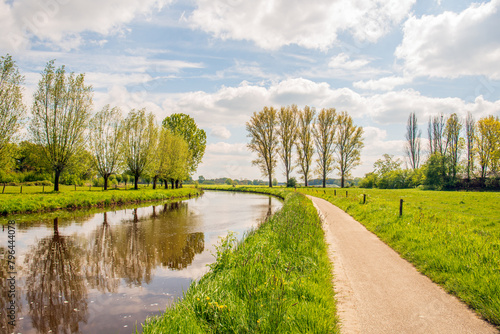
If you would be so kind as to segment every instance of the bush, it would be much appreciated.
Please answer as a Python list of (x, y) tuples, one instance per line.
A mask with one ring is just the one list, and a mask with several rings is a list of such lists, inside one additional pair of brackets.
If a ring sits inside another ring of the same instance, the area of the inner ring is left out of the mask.
[(297, 186), (297, 182), (295, 177), (293, 177), (289, 179), (287, 183), (287, 187), (291, 188), (295, 188)]

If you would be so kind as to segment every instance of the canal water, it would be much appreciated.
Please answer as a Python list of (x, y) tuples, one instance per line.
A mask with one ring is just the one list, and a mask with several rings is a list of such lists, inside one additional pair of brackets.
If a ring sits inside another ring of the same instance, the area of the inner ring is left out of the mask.
[[(14, 223), (3, 226), (0, 241), (0, 317), (1, 333), (133, 333), (137, 327), (139, 331), (147, 316), (158, 315), (182, 296), (193, 280), (197, 280), (208, 271), (208, 265), (214, 261), (214, 245), (230, 231), (234, 231), (239, 238), (279, 209), (282, 204), (278, 199), (263, 195), (225, 192), (206, 192), (203, 196), (185, 201), (144, 206), (97, 213), (75, 212), (62, 218), (52, 217), (48, 220), (38, 220), (34, 217), (25, 216)], [(16, 307), (15, 316), (15, 327), (9, 325), (9, 308), (13, 303)], [(9, 250), (15, 250), (15, 262), (9, 260)]]

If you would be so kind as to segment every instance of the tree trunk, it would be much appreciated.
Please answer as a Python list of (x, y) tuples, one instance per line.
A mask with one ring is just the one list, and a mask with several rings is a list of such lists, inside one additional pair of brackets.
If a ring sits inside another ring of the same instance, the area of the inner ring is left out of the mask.
[(171, 183), (171, 189), (174, 189), (175, 187), (174, 183), (174, 179), (170, 179)]
[(108, 188), (108, 182), (109, 174), (105, 173), (104, 173), (103, 177), (104, 181), (104, 190), (107, 190)]
[(138, 189), (138, 185), (139, 175), (134, 175), (134, 189), (138, 190), (136, 189)]
[(5, 181), (3, 184), (3, 188), (2, 193), (3, 195), (5, 190), (6, 185)]
[(272, 187), (273, 185), (272, 184), (272, 176), (270, 173), (269, 178), (269, 187), (273, 188)]
[(341, 173), (341, 188), (344, 188), (344, 173)]
[(61, 172), (58, 170), (55, 171), (54, 187), (54, 191), (59, 191), (59, 181)]
[(305, 183), (305, 187), (308, 187), (308, 181), (307, 177), (304, 177)]
[(165, 189), (168, 189), (168, 180), (164, 179), (166, 180), (163, 180)]
[(175, 183), (175, 188), (178, 189), (179, 187), (179, 180), (176, 180)]
[(157, 177), (158, 176), (154, 176), (153, 179), (153, 189), (156, 189)]

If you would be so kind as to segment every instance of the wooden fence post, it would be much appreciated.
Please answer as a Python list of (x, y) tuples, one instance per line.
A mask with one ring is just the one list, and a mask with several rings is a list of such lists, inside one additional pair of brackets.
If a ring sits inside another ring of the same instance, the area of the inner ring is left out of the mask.
[(366, 194), (363, 194), (363, 204), (367, 203), (366, 202)]
[(346, 199), (348, 196), (348, 191), (346, 189)]
[(403, 201), (404, 203), (403, 199), (400, 199), (399, 215), (401, 217), (403, 213)]
[(22, 184), (20, 187), (20, 192), (22, 195)]

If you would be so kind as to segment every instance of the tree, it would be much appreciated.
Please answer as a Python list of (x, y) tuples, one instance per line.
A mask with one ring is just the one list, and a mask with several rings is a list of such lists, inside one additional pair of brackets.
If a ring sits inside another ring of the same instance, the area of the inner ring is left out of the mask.
[(455, 182), (459, 160), (460, 138), (460, 133), (462, 125), (456, 113), (452, 113), (446, 122), (446, 126), (444, 132), (446, 140), (447, 153), (449, 162), (449, 166), (451, 174), (451, 179)]
[(394, 156), (389, 154), (383, 154), (383, 159), (379, 159), (375, 162), (373, 166), (374, 168), (374, 172), (380, 177), (384, 175), (393, 171), (399, 170), (401, 167), (402, 161), (398, 158), (394, 159)]
[(117, 107), (111, 108), (107, 104), (101, 111), (97, 112), (91, 120), (90, 125), (89, 147), (93, 157), (92, 161), (94, 166), (98, 172), (104, 179), (104, 190), (107, 190), (109, 176), (114, 173), (119, 166), (120, 160), (120, 146), (122, 138), (122, 121), (121, 112)]
[(125, 163), (128, 168), (130, 173), (134, 176), (134, 189), (138, 189), (138, 180), (141, 175), (148, 170), (154, 158), (153, 154), (154, 152), (157, 130), (155, 123), (154, 116), (152, 113), (147, 114), (145, 109), (138, 110), (132, 109), (124, 121), (123, 131), (126, 133), (122, 142), (122, 151), (124, 155)]
[(251, 164), (259, 166), (263, 175), (268, 177), (269, 183), (269, 187), (273, 186), (272, 180), (277, 162), (276, 157), (278, 142), (278, 137), (276, 129), (277, 119), (277, 111), (272, 107), (265, 107), (259, 112), (254, 112), (250, 120), (246, 124), (246, 128), (248, 132), (247, 136), (251, 138), (251, 142), (247, 145), (250, 150), (257, 153), (257, 159), (253, 160)]
[(467, 179), (469, 182), (472, 174), (473, 176), (474, 168), (474, 149), (475, 127), (475, 122), (473, 117), (470, 111), (467, 113), (465, 125), (466, 129), (466, 134), (467, 156)]
[(475, 134), (476, 151), (479, 159), (478, 160), (481, 170), (480, 176), (483, 182), (487, 175), (488, 167), (492, 172), (496, 172), (500, 158), (500, 121), (498, 117), (489, 116), (481, 119), (476, 124), (477, 128)]
[(167, 180), (170, 180), (172, 187), (179, 188), (179, 183), (189, 177), (189, 170), (188, 166), (190, 161), (190, 155), (189, 146), (182, 136), (170, 133), (165, 139), (166, 155), (165, 166), (161, 174), (167, 187)]
[(281, 108), (278, 114), (278, 135), (280, 143), (278, 150), (279, 155), (283, 163), (285, 170), (286, 181), (288, 184), (290, 173), (292, 172), (294, 165), (293, 167), (292, 157), (293, 149), (297, 136), (297, 119), (298, 109), (296, 105), (292, 105), (291, 107), (281, 107)]
[(336, 167), (339, 171), (341, 178), (341, 186), (343, 189), (346, 176), (348, 176), (351, 169), (360, 164), (360, 156), (361, 150), (364, 146), (362, 137), (363, 131), (362, 127), (353, 125), (352, 117), (348, 115), (348, 113), (344, 111), (337, 118), (337, 129), (336, 150), (337, 154), (336, 163)]
[(318, 173), (322, 178), (322, 183), (324, 189), (326, 186), (326, 178), (333, 169), (333, 163), (334, 161), (332, 157), (335, 147), (334, 142), (336, 127), (336, 112), (334, 108), (326, 109), (323, 108), (318, 115), (315, 125), (313, 129), (313, 133), (317, 151), (319, 156), (317, 160), (318, 164)]
[(165, 118), (162, 123), (163, 126), (172, 131), (172, 133), (182, 136), (188, 145), (190, 155), (189, 162), (189, 175), (193, 174), (196, 171), (199, 164), (202, 160), (206, 146), (206, 134), (204, 130), (199, 128), (193, 118), (188, 115), (180, 113), (177, 113)]
[(411, 168), (414, 170), (418, 169), (420, 161), (420, 142), (421, 132), (418, 128), (415, 112), (412, 112), (408, 118), (407, 127), (405, 151), (408, 157), (410, 164)]
[(302, 176), (305, 182), (305, 186), (308, 187), (308, 180), (310, 171), (310, 167), (312, 163), (312, 159), (314, 152), (314, 141), (312, 132), (313, 130), (313, 123), (315, 114), (315, 110), (305, 105), (304, 109), (299, 112), (298, 127), (297, 144), (296, 142), (298, 157), (298, 166), (300, 167)]
[(442, 115), (438, 116), (430, 117), (429, 120), (428, 130), (430, 155), (437, 153), (444, 155), (446, 149), (443, 142), (443, 135), (445, 124), (444, 117), (445, 116)]
[(17, 66), (10, 55), (0, 57), (0, 144), (0, 165), (4, 166), (8, 151), (8, 145), (19, 128), (20, 124), (25, 112), (25, 107), (22, 101), (22, 84), (24, 79), (19, 72)]
[(92, 86), (86, 86), (84, 80), (84, 74), (74, 75), (74, 73), (67, 75), (64, 65), (56, 70), (52, 59), (47, 65), (38, 84), (38, 88), (34, 95), (31, 122), (29, 129), (35, 144), (39, 144), (43, 150), (43, 156), (49, 163), (54, 173), (54, 191), (59, 191), (59, 179), (61, 174), (65, 169), (85, 146), (86, 136), (85, 132), (87, 128), (92, 102)]

